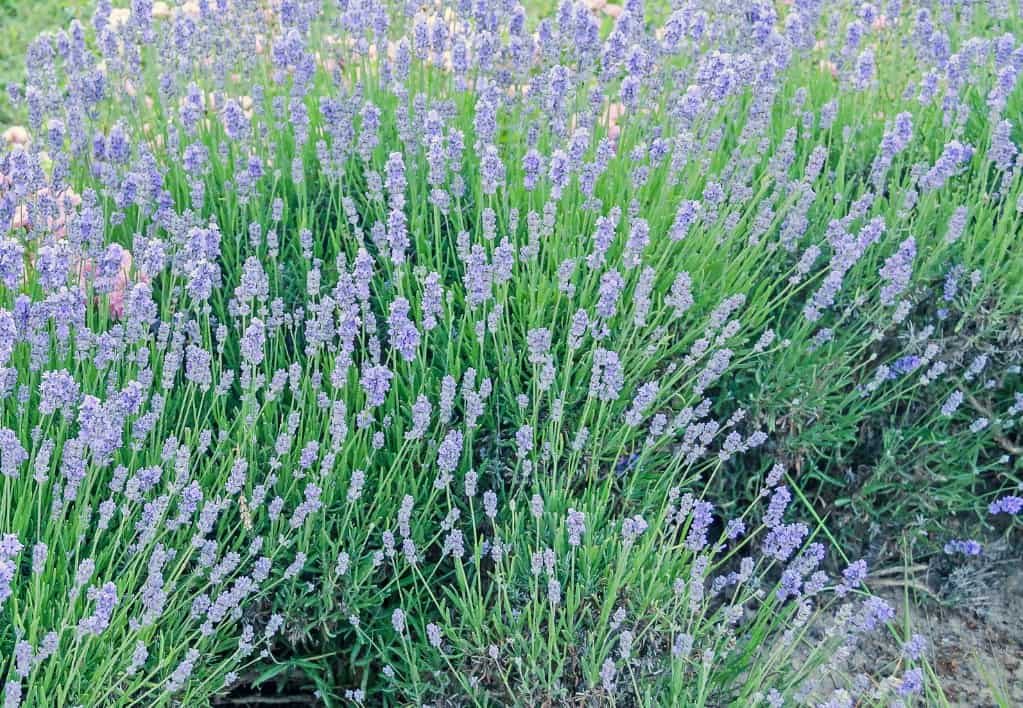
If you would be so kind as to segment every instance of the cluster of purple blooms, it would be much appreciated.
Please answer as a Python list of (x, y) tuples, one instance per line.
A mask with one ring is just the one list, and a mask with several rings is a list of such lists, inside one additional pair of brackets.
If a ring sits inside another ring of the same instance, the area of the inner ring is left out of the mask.
[(971, 539), (962, 540), (960, 539), (955, 539), (947, 542), (944, 547), (944, 552), (949, 555), (958, 554), (969, 556), (978, 556), (982, 554), (983, 550), (982, 546), (978, 541)]
[[(453, 685), (497, 701), (516, 691), (615, 699), (639, 671), (665, 702), (687, 703), (701, 684), (722, 704), (883, 700), (888, 683), (832, 691), (856, 643), (895, 616), (887, 602), (865, 595), (866, 562), (837, 566), (793, 505), (795, 483), (778, 463), (746, 511), (712, 500), (716, 480), (757, 465), (786, 434), (765, 429), (777, 416), (731, 385), (771, 377), (784, 361), (847, 349), (860, 406), (918, 387), (934, 400), (940, 423), (982, 440), (1004, 440), (1023, 403), (958, 420), (976, 405), (966, 386), (997, 391), (1015, 374), (980, 349), (970, 358), (938, 336), (983, 284), (966, 248), (981, 220), (959, 199), (958, 181), (975, 170), (991, 171), (993, 219), (1018, 220), (1021, 159), (1012, 109), (1023, 52), (1013, 38), (960, 37), (929, 9), (887, 3), (763, 2), (678, 2), (658, 27), (640, 0), (608, 10), (569, 0), (534, 25), (518, 2), (443, 2), (401, 10), (369, 0), (274, 0), (133, 1), (129, 10), (98, 0), (92, 21), (38, 37), (26, 56), (27, 82), (10, 90), (29, 122), (0, 152), (0, 610), (18, 642), (0, 661), (6, 708), (48, 700), (43, 660), (61, 657), (60, 701), (205, 703), (274, 652), (308, 650), (308, 635), (332, 649), (358, 643), (372, 655), (344, 695), (355, 704), (387, 694), (412, 703), (442, 702)], [(895, 117), (846, 117), (860, 101), (873, 106), (890, 75), (880, 48), (898, 36), (916, 63)], [(562, 663), (570, 648), (584, 665), (580, 678), (523, 666), (523, 655), (560, 651), (535, 666)], [(891, 690), (903, 698), (922, 691), (921, 670), (908, 667)], [(805, 665), (777, 648), (822, 635)], [(1019, 496), (998, 497), (988, 511), (1013, 517), (1023, 511)], [(943, 125), (948, 137), (930, 154), (921, 125)], [(742, 657), (747, 685), (711, 669)], [(789, 78), (820, 64), (821, 79), (792, 92)], [(980, 554), (977, 541), (949, 541), (946, 553)], [(794, 122), (779, 136), (772, 116), (782, 111)], [(772, 617), (770, 641), (748, 644)]]

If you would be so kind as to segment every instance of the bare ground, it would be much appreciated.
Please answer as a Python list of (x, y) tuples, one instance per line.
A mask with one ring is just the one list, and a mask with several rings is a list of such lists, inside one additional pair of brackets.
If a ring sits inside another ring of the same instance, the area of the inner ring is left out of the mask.
[[(1018, 548), (1012, 549), (1003, 543), (989, 546), (980, 559), (936, 557), (924, 566), (918, 566), (916, 575), (904, 573), (899, 578), (889, 576), (873, 586), (875, 593), (891, 602), (897, 609), (896, 624), (928, 638), (927, 658), (940, 683), (940, 693), (934, 693), (931, 700), (940, 701), (941, 693), (950, 705), (973, 708), (1023, 706), (1023, 561)], [(878, 656), (890, 655), (893, 647), (879, 639), (860, 648), (860, 660), (866, 665), (875, 664)]]

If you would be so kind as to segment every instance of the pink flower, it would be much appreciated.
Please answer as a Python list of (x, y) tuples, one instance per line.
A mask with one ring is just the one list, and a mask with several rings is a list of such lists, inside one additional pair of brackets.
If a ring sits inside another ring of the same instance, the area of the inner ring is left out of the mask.
[[(112, 247), (119, 251), (120, 259), (119, 267), (113, 276), (105, 278), (98, 277), (96, 273), (96, 266), (92, 259), (86, 259), (81, 261), (74, 266), (78, 269), (79, 279), (79, 286), (83, 293), (87, 293), (91, 282), (94, 290), (106, 293), (110, 316), (114, 319), (120, 319), (124, 313), (125, 296), (129, 288), (135, 283), (147, 283), (151, 280), (148, 275), (136, 270), (134, 280), (132, 269), (133, 259), (130, 251), (114, 243)], [(100, 296), (96, 295), (95, 301), (100, 304)]]
[(2, 133), (3, 140), (9, 145), (26, 145), (30, 142), (31, 138), (26, 128), (22, 126), (11, 126)]
[(619, 135), (621, 130), (619, 124), (619, 120), (625, 115), (625, 106), (619, 102), (614, 102), (609, 105), (604, 118), (604, 123), (607, 127), (608, 131), (608, 136), (611, 140), (615, 140)]

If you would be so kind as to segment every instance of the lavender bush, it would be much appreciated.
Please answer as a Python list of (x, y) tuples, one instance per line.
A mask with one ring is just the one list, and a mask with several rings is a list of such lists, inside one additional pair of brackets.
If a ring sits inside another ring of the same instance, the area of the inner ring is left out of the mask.
[(0, 677), (6, 705), (200, 705), (265, 682), (312, 688), (324, 704), (849, 705), (913, 703), (929, 675), (922, 638), (861, 674), (848, 661), (866, 634), (886, 634), (895, 610), (865, 590), (869, 566), (848, 553), (828, 515), (852, 508), (859, 519), (914, 519), (932, 529), (964, 516), (1011, 534), (1020, 509), (1018, 455), (1022, 187), (1019, 136), (1022, 8), (1008, 3), (679, 1), (670, 6), (562, 4), (550, 14), (512, 2), (379, 3), (368, 0), (135, 0), (126, 8), (100, 0), (90, 23), (39, 36), (26, 54), (27, 82), (8, 88), (27, 124), (7, 130), (0, 162)]

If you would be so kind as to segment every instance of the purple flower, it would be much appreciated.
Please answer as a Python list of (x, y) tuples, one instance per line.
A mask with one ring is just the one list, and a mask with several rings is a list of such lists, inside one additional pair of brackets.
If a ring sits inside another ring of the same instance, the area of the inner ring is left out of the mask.
[(494, 250), (492, 267), (493, 281), (495, 285), (501, 285), (510, 281), (513, 275), (513, 268), (516, 261), (516, 256), (515, 249), (505, 236)]
[(16, 568), (15, 563), (6, 558), (0, 557), (0, 608), (2, 608), (5, 601), (11, 596), (13, 592), (11, 588), (14, 578)]
[(726, 526), (726, 536), (729, 540), (733, 540), (743, 535), (746, 530), (745, 522), (741, 519), (730, 519)]
[(980, 556), (983, 550), (981, 545), (978, 541), (971, 539), (960, 540), (954, 539), (946, 543), (943, 550), (948, 555), (960, 554), (970, 556)]
[(12, 679), (7, 680), (4, 686), (4, 708), (20, 708), (22, 697), (22, 686), (20, 681)]
[(898, 688), (898, 694), (903, 697), (920, 693), (923, 687), (923, 671), (919, 668), (914, 668), (905, 672)]
[(303, 501), (296, 508), (289, 522), (289, 526), (293, 529), (299, 529), (307, 518), (319, 510), (323, 505), (320, 498), (322, 493), (320, 487), (312, 483), (308, 483), (305, 488)]
[(29, 455), (13, 430), (4, 427), (0, 432), (0, 475), (10, 478), (18, 478), (21, 466), (29, 460)]
[(1008, 120), (1002, 120), (997, 123), (992, 131), (991, 142), (988, 152), (988, 157), (996, 166), (1000, 170), (1004, 172), (1010, 169), (1019, 151), (1016, 145), (1011, 141), (1012, 123)]
[(352, 472), (346, 497), (349, 503), (353, 503), (361, 498), (362, 492), (365, 482), (365, 471), (357, 469)]
[(493, 283), (493, 270), (487, 258), (486, 250), (479, 244), (474, 243), (465, 261), (465, 272), (462, 279), (466, 290), (466, 298), (470, 305), (475, 306), (481, 305), (491, 298)]
[(453, 473), (457, 467), (461, 457), (463, 448), (463, 436), (461, 432), (457, 430), (449, 430), (444, 439), (438, 448), (437, 460), (438, 468), (444, 473)]
[(604, 402), (617, 400), (624, 382), (624, 375), (619, 357), (616, 352), (602, 348), (597, 348), (594, 353), (589, 391), (589, 395), (593, 396)]
[(875, 71), (875, 59), (873, 49), (867, 48), (857, 57), (855, 69), (854, 83), (857, 89), (861, 91), (870, 87), (874, 79)]
[(783, 516), (792, 497), (787, 487), (783, 485), (776, 488), (772, 496), (767, 512), (765, 513), (764, 520), (765, 525), (772, 529), (781, 525)]
[(585, 514), (569, 507), (566, 518), (565, 523), (568, 534), (568, 541), (569, 545), (576, 547), (581, 544), (581, 538), (585, 531)]
[(881, 598), (871, 596), (865, 601), (859, 621), (860, 628), (864, 631), (872, 631), (876, 628), (878, 624), (883, 624), (888, 622), (894, 618), (895, 614), (894, 610), (890, 604)]
[(67, 369), (43, 372), (39, 387), (39, 410), (42, 415), (48, 415), (60, 410), (64, 416), (70, 417), (80, 395), (80, 387)]
[(549, 352), (552, 342), (552, 334), (549, 328), (538, 328), (527, 331), (527, 340), (528, 358), (531, 364), (541, 364), (548, 360), (549, 356)]
[(1023, 511), (1023, 497), (1011, 495), (1008, 495), (990, 503), (988, 509), (990, 515), (1003, 514), (1016, 515)]
[(797, 597), (801, 596), (802, 576), (795, 568), (789, 568), (783, 571), (776, 593), (776, 596), (779, 602), (783, 602), (790, 597)]
[(193, 344), (188, 346), (187, 352), (185, 377), (189, 381), (197, 386), (203, 391), (208, 391), (212, 384), (212, 377), (211, 366), (212, 358), (210, 353), (202, 348)]
[(244, 333), (240, 341), (240, 348), (242, 356), (250, 365), (257, 366), (262, 363), (265, 355), (264, 350), (266, 339), (265, 326), (262, 320), (257, 318), (253, 318)]
[(633, 427), (639, 425), (643, 418), (645, 413), (656, 400), (659, 390), (659, 384), (655, 381), (644, 384), (637, 392), (631, 407), (626, 413), (625, 417), (626, 425)]
[(254, 302), (259, 303), (265, 302), (269, 294), (269, 279), (258, 258), (251, 256), (246, 259), (243, 266), (239, 284), (235, 291), (235, 297), (242, 303)]
[(912, 661), (917, 661), (922, 657), (927, 647), (927, 638), (919, 634), (914, 634), (902, 645), (902, 652), (903, 656)]
[(533, 447), (533, 428), (529, 425), (522, 425), (516, 433), (517, 453), (518, 458), (523, 459), (527, 457), (531, 452)]
[(367, 405), (371, 408), (378, 407), (385, 402), (394, 374), (387, 368), (381, 365), (368, 365), (363, 368), (360, 383), (367, 396)]
[(24, 247), (17, 241), (10, 238), (0, 239), (0, 281), (9, 289), (15, 291), (19, 289), (22, 281), (24, 266)]
[(542, 497), (538, 494), (534, 494), (530, 501), (530, 510), (531, 514), (534, 518), (539, 519), (542, 517), (544, 509), (544, 503)]
[(464, 545), (464, 538), (462, 533), (459, 529), (454, 529), (445, 537), (442, 549), (443, 556), (450, 555), (456, 558), (462, 558), (465, 552)]
[(541, 154), (534, 148), (532, 148), (524, 154), (522, 165), (524, 177), (524, 186), (527, 191), (533, 191), (537, 185), (543, 165)]
[(412, 428), (404, 433), (405, 440), (421, 440), (429, 426), (432, 408), (428, 398), (420, 393), (411, 409), (413, 421)]
[(222, 117), (224, 129), (227, 136), (233, 140), (238, 140), (242, 139), (247, 135), (249, 124), (249, 120), (238, 101), (232, 98), (225, 103)]
[(131, 662), (126, 670), (127, 676), (133, 676), (144, 666), (148, 658), (148, 650), (144, 642), (139, 639), (136, 644), (132, 654), (132, 658)]
[(968, 147), (957, 141), (953, 140), (945, 145), (943, 153), (928, 172), (920, 178), (920, 184), (924, 191), (934, 191), (943, 187), (949, 178), (954, 175), (962, 164), (968, 162), (972, 156), (972, 148)]
[(33, 657), (33, 647), (27, 640), (19, 640), (15, 646), (14, 652), (15, 666), (15, 670), (18, 676), (22, 679), (27, 678), (31, 672)]
[(394, 208), (389, 214), (387, 224), (387, 241), (390, 248), (390, 255), (392, 263), (396, 266), (404, 264), (406, 260), (406, 252), (409, 246), (409, 238), (406, 218), (404, 212), (400, 209)]
[[(551, 184), (551, 197), (556, 200), (560, 198), (563, 191), (568, 185), (571, 175), (568, 155), (562, 149), (556, 149), (552, 154), (549, 160), (549, 168), (548, 177)], [(524, 163), (524, 169), (528, 166)]]
[(556, 606), (561, 603), (562, 593), (562, 587), (560, 581), (553, 577), (548, 578), (547, 590), (548, 600), (552, 605)]
[(15, 534), (5, 534), (0, 539), (0, 560), (13, 560), (23, 549), (23, 545)]
[(484, 149), (480, 164), (480, 174), (483, 193), (486, 195), (491, 195), (495, 194), (498, 188), (504, 185), (505, 177), (505, 167), (499, 155), (497, 147), (492, 144), (488, 144)]
[(432, 647), (439, 649), (442, 643), (442, 636), (440, 628), (435, 623), (428, 623), (426, 628), (428, 641)]
[(805, 524), (799, 523), (781, 525), (771, 529), (764, 541), (763, 548), (765, 554), (783, 562), (789, 559), (794, 552), (802, 543), (810, 531)]
[(603, 688), (608, 694), (614, 694), (615, 685), (616, 669), (614, 660), (608, 657), (602, 665), (600, 672), (600, 676)]
[[(877, 241), (887, 228), (882, 217), (876, 217), (863, 226), (856, 238), (847, 233), (841, 221), (835, 220), (828, 227), (828, 237), (835, 251), (832, 259), (830, 271), (819, 288), (804, 307), (804, 317), (811, 322), (815, 322), (820, 318), (823, 311), (833, 305), (847, 273), (863, 255), (868, 247)], [(893, 277), (900, 277), (903, 273), (895, 267)], [(895, 261), (895, 265), (899, 265), (899, 261)]]
[(407, 299), (398, 298), (391, 303), (388, 322), (390, 333), (391, 344), (399, 353), (406, 362), (414, 361), (421, 337), (418, 330), (409, 318), (410, 305)]
[(617, 302), (626, 282), (616, 269), (604, 273), (601, 277), (596, 308), (597, 315), (606, 320), (613, 318), (617, 311)]
[(398, 152), (392, 152), (389, 155), (384, 168), (385, 178), (385, 185), (391, 200), (392, 209), (401, 209), (404, 204), (404, 193), (407, 187), (407, 182), (405, 174), (405, 167), (402, 153)]
[(945, 243), (952, 244), (959, 240), (965, 231), (969, 216), (968, 208), (965, 206), (960, 206), (954, 211), (949, 220), (945, 235)]
[(914, 237), (909, 237), (901, 243), (897, 252), (885, 260), (884, 266), (879, 270), (879, 275), (885, 283), (881, 289), (880, 300), (883, 305), (892, 305), (897, 296), (903, 292), (908, 285), (912, 274), (912, 264), (916, 254), (916, 246)]
[(842, 596), (855, 589), (866, 579), (868, 570), (866, 560), (860, 559), (849, 565), (843, 572), (843, 580), (841, 584), (836, 587), (836, 595)]
[(608, 214), (597, 218), (595, 230), (592, 238), (593, 242), (592, 252), (587, 257), (587, 263), (591, 269), (596, 269), (605, 263), (606, 254), (613, 243), (616, 235), (617, 226), (621, 216), (621, 209), (615, 206)]
[(693, 506), (691, 521), (685, 543), (687, 549), (694, 552), (699, 552), (707, 546), (707, 534), (710, 526), (713, 521), (713, 504), (705, 501), (696, 501)]
[(665, 297), (665, 303), (673, 308), (673, 317), (679, 317), (687, 311), (693, 304), (693, 298), (691, 292), (691, 278), (687, 272), (679, 272), (673, 283), (669, 295)]
[(32, 572), (35, 574), (41, 573), (45, 568), (48, 555), (48, 548), (46, 544), (42, 542), (37, 542), (32, 549)]
[(625, 249), (623, 256), (623, 262), (626, 268), (634, 268), (640, 264), (643, 252), (650, 243), (650, 230), (647, 221), (643, 219), (636, 219), (633, 224), (626, 242)]
[(431, 272), (423, 280), (423, 292), (421, 301), (422, 315), (422, 323), (425, 330), (430, 331), (438, 325), (438, 318), (443, 312), (442, 302), (443, 298), (443, 289), (440, 283), (440, 277), (436, 272)]
[(111, 617), (115, 607), (119, 603), (115, 584), (107, 581), (101, 588), (91, 588), (88, 593), (88, 598), (94, 602), (94, 610), (92, 615), (81, 620), (78, 626), (78, 633), (80, 637), (87, 634), (99, 635), (109, 626)]
[(951, 417), (958, 409), (964, 400), (964, 396), (963, 392), (959, 390), (955, 390), (950, 394), (941, 407), (941, 414), (945, 417)]
[(189, 648), (184, 657), (174, 670), (166, 683), (166, 690), (170, 693), (175, 693), (182, 689), (187, 682), (193, 671), (195, 664), (200, 659), (200, 652), (194, 648)]

